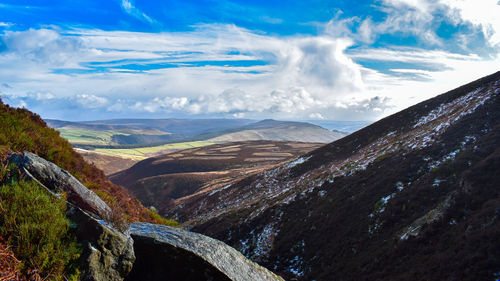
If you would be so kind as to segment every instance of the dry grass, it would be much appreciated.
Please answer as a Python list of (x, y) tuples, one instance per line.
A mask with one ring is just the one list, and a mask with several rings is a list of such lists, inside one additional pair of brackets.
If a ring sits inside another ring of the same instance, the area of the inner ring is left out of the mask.
[(16, 281), (27, 280), (21, 272), (22, 262), (17, 259), (11, 249), (7, 245), (3, 244), (0, 237), (0, 281)]

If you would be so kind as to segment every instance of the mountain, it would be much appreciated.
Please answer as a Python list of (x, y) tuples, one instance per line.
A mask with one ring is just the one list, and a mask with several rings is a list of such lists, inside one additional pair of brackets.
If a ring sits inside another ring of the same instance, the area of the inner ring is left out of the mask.
[(363, 121), (343, 121), (321, 120), (306, 120), (306, 122), (320, 126), (329, 130), (335, 131), (342, 132), (347, 135), (367, 126), (373, 122)]
[(88, 145), (143, 145), (178, 141), (195, 137), (199, 135), (212, 133), (243, 126), (255, 121), (243, 119), (118, 119), (75, 122), (48, 119), (46, 121), (49, 126), (60, 131), (62, 136), (68, 139), (72, 144), (81, 146)]
[(208, 139), (209, 141), (218, 142), (228, 142), (254, 140), (266, 140), (289, 141), (314, 142), (321, 142), (326, 143), (344, 137), (345, 134), (335, 131), (329, 131), (319, 126), (303, 122), (279, 121), (267, 119), (228, 131), (219, 133), (221, 135)]
[(183, 150), (146, 159), (123, 171), (110, 175), (110, 179), (116, 184), (124, 186), (144, 204), (148, 206), (154, 206), (161, 213), (172, 205), (174, 200), (190, 196), (195, 193), (202, 192), (208, 192), (222, 185), (228, 185), (244, 177), (272, 167), (289, 159), (303, 154), (321, 146), (321, 143), (310, 143), (275, 141), (245, 141), (220, 144)]
[(177, 199), (166, 214), (180, 219), (183, 226), (226, 242), (239, 250), (248, 257), (273, 270), (288, 280), (496, 280), (500, 275), (500, 175), (500, 72), (488, 76), (394, 114), (343, 138), (281, 165), (207, 192), (195, 194), (184, 200)]
[(115, 119), (109, 120), (74, 122), (55, 120), (46, 120), (49, 125), (61, 132), (62, 136), (67, 139), (75, 146), (89, 148), (103, 146), (124, 146), (133, 147), (148, 146), (165, 143), (207, 140), (213, 142), (226, 142), (256, 140), (277, 140), (311, 142), (330, 142), (346, 135), (340, 132), (327, 130), (319, 126), (308, 123), (300, 122), (265, 120), (257, 122), (243, 119)]

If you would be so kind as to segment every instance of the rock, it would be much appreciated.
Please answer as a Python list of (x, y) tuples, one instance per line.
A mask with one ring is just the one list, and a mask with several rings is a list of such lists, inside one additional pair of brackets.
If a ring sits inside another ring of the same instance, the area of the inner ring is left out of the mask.
[(68, 209), (67, 215), (76, 225), (75, 233), (78, 241), (83, 247), (83, 252), (80, 263), (80, 281), (102, 281), (106, 280), (113, 281), (119, 281), (123, 280), (131, 270), (135, 260), (135, 256), (133, 246), (133, 240), (128, 233), (124, 234), (107, 225), (104, 221), (97, 220), (90, 216), (80, 209), (73, 207)]
[(82, 184), (68, 172), (62, 169), (53, 163), (46, 160), (30, 152), (24, 152), (19, 154), (12, 153), (9, 158), (9, 162), (17, 164), (19, 168), (23, 169), (32, 179), (40, 183), (54, 192), (64, 191), (68, 194), (67, 200), (71, 203), (103, 219), (109, 219), (111, 212), (111, 208), (97, 195)]
[(129, 230), (134, 241), (134, 248), (137, 259), (130, 274), (125, 280), (139, 280), (143, 281), (154, 280), (229, 280), (246, 281), (283, 280), (282, 278), (246, 258), (238, 251), (222, 242), (203, 235), (168, 226), (145, 223), (134, 223)]
[(104, 219), (109, 219), (112, 209), (95, 193), (88, 189), (69, 173), (56, 165), (32, 153), (25, 152), (21, 154), (11, 154), (8, 162), (17, 164), (23, 174), (40, 185), (55, 193), (62, 192), (67, 193), (68, 207), (66, 215), (72, 223), (71, 227), (83, 249), (79, 268), (80, 272), (79, 281), (122, 281), (132, 269), (135, 258), (132, 239), (129, 233), (123, 233), (108, 225)]

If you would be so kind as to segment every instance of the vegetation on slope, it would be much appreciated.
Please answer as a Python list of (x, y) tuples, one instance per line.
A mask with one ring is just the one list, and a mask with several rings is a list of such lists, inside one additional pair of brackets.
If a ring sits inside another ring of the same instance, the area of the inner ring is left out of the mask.
[(26, 276), (39, 276), (44, 279), (57, 280), (74, 280), (78, 275), (77, 265), (81, 250), (76, 242), (76, 238), (70, 233), (70, 221), (65, 217), (66, 207), (65, 201), (52, 196), (33, 182), (27, 182), (14, 180), (0, 187), (0, 234), (12, 248), (16, 256), (21, 261), (18, 266)]
[(192, 142), (185, 142), (171, 143), (155, 146), (149, 146), (133, 148), (99, 148), (95, 149), (96, 152), (100, 152), (124, 157), (131, 157), (142, 160), (160, 153), (165, 153), (165, 151), (169, 151), (202, 147), (212, 145), (215, 143), (204, 141), (194, 141)]
[(26, 279), (21, 272), (22, 263), (18, 260), (10, 247), (2, 241), (1, 236), (0, 239), (0, 280), (21, 281), (25, 281)]
[(101, 198), (114, 210), (115, 217), (127, 219), (129, 221), (143, 221), (156, 222), (155, 218), (148, 215), (148, 210), (142, 206), (140, 202), (129, 194), (124, 188), (112, 184), (106, 177), (103, 172), (94, 166), (87, 163), (78, 153), (74, 151), (68, 141), (60, 137), (59, 132), (46, 126), (45, 122), (37, 115), (25, 109), (16, 108), (12, 108), (0, 102), (0, 145), (0, 151), (4, 159), (9, 152), (30, 151), (54, 163), (60, 167), (68, 171), (73, 175), (81, 182), (90, 189), (98, 193)]
[(161, 217), (143, 206), (123, 188), (112, 184), (98, 168), (85, 162), (81, 156), (75, 152), (67, 141), (60, 137), (57, 131), (49, 128), (39, 116), (25, 109), (12, 108), (0, 102), (0, 181), (0, 242), (1, 246), (0, 267), (0, 280), (77, 280), (80, 250), (72, 233), (70, 223), (66, 217), (66, 200), (58, 199), (35, 183), (23, 181), (15, 165), (8, 163), (7, 158), (11, 152), (29, 151), (39, 155), (71, 173), (86, 186), (98, 194), (113, 210), (113, 222), (144, 221), (173, 225), (177, 223)]

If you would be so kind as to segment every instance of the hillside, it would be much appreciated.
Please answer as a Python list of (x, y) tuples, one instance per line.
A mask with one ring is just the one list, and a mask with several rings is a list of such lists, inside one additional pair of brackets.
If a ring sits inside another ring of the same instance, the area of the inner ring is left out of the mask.
[(110, 175), (129, 168), (139, 161), (138, 159), (134, 159), (130, 157), (122, 157), (118, 155), (107, 154), (105, 153), (80, 149), (77, 148), (76, 151), (89, 163), (95, 166), (103, 171), (106, 175)]
[(111, 183), (101, 170), (85, 162), (81, 155), (74, 151), (69, 142), (62, 138), (56, 130), (47, 127), (45, 122), (37, 115), (25, 109), (16, 108), (12, 108), (0, 102), (0, 144), (1, 160), (4, 161), (10, 152), (17, 152), (28, 151), (36, 154), (56, 164), (60, 167), (70, 172), (87, 187), (95, 192), (112, 207), (115, 215), (134, 221), (155, 221), (148, 214), (148, 210), (135, 198), (128, 193), (124, 188)]
[(179, 218), (186, 227), (224, 241), (238, 249), (248, 257), (277, 272), (288, 280), (496, 280), (500, 274), (500, 192), (498, 188), (500, 164), (500, 72), (498, 72), (392, 115), (337, 141), (322, 147), (292, 161), (204, 194), (196, 194), (185, 200), (176, 200), (168, 214)]
[(173, 204), (173, 200), (188, 197), (195, 193), (209, 193), (213, 189), (221, 186), (230, 184), (244, 177), (272, 167), (291, 158), (301, 155), (321, 146), (323, 144), (317, 143), (283, 142), (276, 141), (246, 141), (212, 145), (198, 148), (188, 149), (146, 159), (137, 163), (129, 169), (110, 175), (110, 179), (116, 184), (124, 186), (146, 206), (155, 206), (161, 213)]
[(315, 142), (320, 142), (327, 143), (345, 136), (345, 134), (340, 132), (327, 130), (319, 126), (303, 122), (279, 121), (267, 119), (238, 128), (228, 132), (223, 132), (218, 136), (208, 139), (208, 141), (217, 142), (228, 142), (254, 140), (265, 140), (288, 141)]
[(195, 137), (199, 135), (222, 131), (246, 125), (254, 121), (239, 119), (117, 119), (77, 122), (54, 120), (45, 120), (50, 127), (54, 128), (61, 132), (62, 136), (70, 141), (73, 145), (82, 146), (104, 146), (135, 145), (144, 145), (161, 143), (179, 141)]
[(49, 126), (58, 130), (62, 136), (75, 146), (90, 149), (98, 147), (117, 148), (134, 148), (154, 146), (167, 143), (174, 143), (194, 141), (225, 142), (256, 140), (278, 140), (287, 141), (320, 142), (327, 143), (346, 135), (337, 131), (329, 131), (319, 126), (308, 123), (300, 122), (265, 120), (256, 122), (249, 120), (231, 119), (117, 119), (110, 120), (75, 122), (56, 120), (47, 120)]

